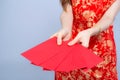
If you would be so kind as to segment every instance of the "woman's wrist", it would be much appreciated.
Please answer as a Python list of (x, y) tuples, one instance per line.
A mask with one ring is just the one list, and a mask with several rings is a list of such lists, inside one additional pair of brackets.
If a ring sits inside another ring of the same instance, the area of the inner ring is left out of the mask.
[(66, 31), (72, 31), (72, 27), (62, 27), (62, 29), (64, 29)]
[(100, 26), (96, 26), (94, 27), (88, 29), (90, 30), (88, 30), (91, 36), (97, 35), (98, 34), (102, 31)]

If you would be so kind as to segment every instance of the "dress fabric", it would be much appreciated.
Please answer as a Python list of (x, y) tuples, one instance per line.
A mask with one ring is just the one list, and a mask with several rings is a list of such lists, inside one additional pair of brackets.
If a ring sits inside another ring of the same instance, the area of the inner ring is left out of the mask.
[[(113, 26), (111, 24), (106, 30), (96, 35), (91, 37), (89, 45), (89, 49), (90, 49), (97, 55), (103, 59), (103, 62), (102, 62), (94, 67), (90, 69), (86, 72), (85, 72), (80, 69), (75, 70), (68, 72), (55, 72), (55, 80), (118, 80), (117, 72), (116, 67), (116, 48), (114, 38), (113, 30)], [(74, 38), (78, 33), (79, 32), (86, 29), (93, 27), (93, 25), (97, 23), (102, 17), (107, 10), (115, 1), (116, 0), (71, 0), (73, 12), (73, 19), (72, 34), (72, 38)]]

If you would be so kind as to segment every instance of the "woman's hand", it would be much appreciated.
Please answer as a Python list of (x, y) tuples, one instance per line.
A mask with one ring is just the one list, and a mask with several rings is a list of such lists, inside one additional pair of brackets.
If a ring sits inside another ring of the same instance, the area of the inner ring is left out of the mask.
[(89, 46), (90, 36), (91, 38), (90, 29), (86, 29), (88, 30), (84, 30), (78, 33), (76, 37), (71, 41), (67, 44), (70, 46), (71, 46), (75, 44), (76, 43), (81, 43), (84, 47), (88, 47)]
[(60, 45), (62, 44), (62, 40), (65, 41), (69, 40), (70, 39), (72, 34), (71, 33), (71, 29), (65, 28), (63, 28), (61, 29), (50, 37), (50, 38), (55, 37), (57, 37), (57, 44)]

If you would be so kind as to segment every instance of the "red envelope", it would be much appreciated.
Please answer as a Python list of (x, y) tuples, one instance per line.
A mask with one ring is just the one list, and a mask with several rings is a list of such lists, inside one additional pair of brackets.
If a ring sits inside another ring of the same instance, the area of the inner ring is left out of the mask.
[(34, 64), (38, 66), (43, 67), (45, 69), (57, 71), (61, 71), (68, 72), (72, 70), (79, 69), (84, 69), (86, 70), (93, 67), (98, 64), (102, 61), (102, 59), (93, 53), (92, 52), (92, 51), (86, 48), (79, 44), (76, 44), (72, 46), (68, 46), (67, 43), (70, 41), (66, 41), (61, 44), (63, 45), (57, 45), (56, 41), (56, 37), (49, 39), (26, 51), (22, 53), (22, 55)]

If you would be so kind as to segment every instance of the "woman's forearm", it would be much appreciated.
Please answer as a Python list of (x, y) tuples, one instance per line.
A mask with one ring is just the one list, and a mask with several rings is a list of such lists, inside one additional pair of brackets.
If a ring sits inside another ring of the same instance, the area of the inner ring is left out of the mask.
[(73, 19), (72, 9), (71, 5), (68, 5), (66, 11), (63, 10), (63, 11), (60, 17), (62, 28), (66, 28), (71, 30), (72, 29)]
[(116, 0), (106, 12), (100, 20), (91, 28), (90, 27), (90, 31), (91, 35), (95, 35), (100, 32), (106, 30), (113, 22), (115, 17), (119, 11), (120, 9), (120, 5), (119, 7), (120, 3), (120, 0)]

